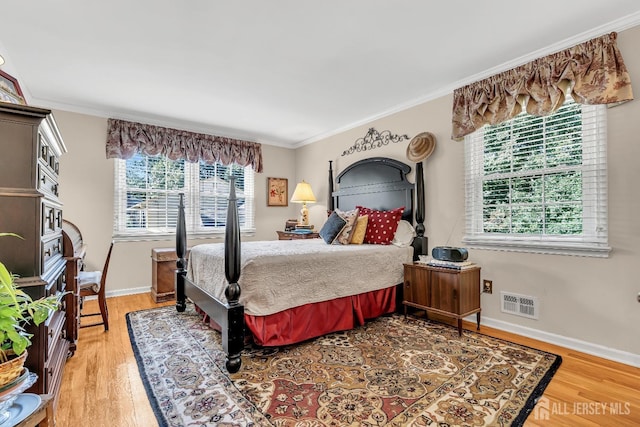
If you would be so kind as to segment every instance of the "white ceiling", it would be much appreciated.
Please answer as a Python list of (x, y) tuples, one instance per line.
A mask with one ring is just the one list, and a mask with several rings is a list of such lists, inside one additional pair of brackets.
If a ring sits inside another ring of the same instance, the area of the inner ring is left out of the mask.
[(469, 1), (465, 0), (430, 1), (420, 0), (234, 0), (112, 0), (35, 0), (3, 2), (3, 18), (0, 24), (0, 53), (7, 61), (2, 70), (18, 78), (29, 104), (38, 106), (155, 124), (291, 147), (299, 146), (451, 92), (456, 87), (611, 31), (618, 31), (640, 24), (640, 3), (636, 0), (540, 0), (533, 2), (506, 0)]

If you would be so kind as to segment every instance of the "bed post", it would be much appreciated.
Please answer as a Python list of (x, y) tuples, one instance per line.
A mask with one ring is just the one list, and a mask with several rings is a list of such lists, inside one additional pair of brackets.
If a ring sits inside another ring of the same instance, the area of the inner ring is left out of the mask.
[(186, 269), (186, 262), (185, 258), (186, 250), (186, 230), (185, 221), (184, 202), (183, 200), (184, 194), (180, 192), (179, 196), (178, 215), (176, 231), (176, 244), (177, 266), (175, 282), (176, 304), (176, 308), (178, 312), (184, 312), (186, 308), (185, 281)]
[(328, 189), (327, 212), (328, 217), (333, 211), (335, 207), (334, 202), (333, 196), (334, 188), (334, 183), (332, 166), (332, 162), (333, 161), (329, 160), (328, 183)]
[(424, 180), (423, 173), (422, 161), (416, 163), (416, 181), (417, 203), (415, 214), (416, 224), (415, 228), (417, 236), (414, 239), (412, 245), (414, 248), (414, 260), (418, 260), (418, 255), (428, 255), (428, 238), (424, 236), (425, 228), (424, 224), (425, 208)]
[(231, 176), (229, 198), (225, 231), (225, 274), (228, 284), (225, 293), (229, 306), (227, 312), (227, 329), (222, 331), (223, 348), (227, 354), (226, 369), (231, 373), (237, 372), (241, 366), (241, 353), (244, 343), (244, 307), (238, 303), (241, 291), (238, 281), (241, 271), (241, 248), (239, 220), (237, 210), (237, 201), (235, 189), (235, 177)]

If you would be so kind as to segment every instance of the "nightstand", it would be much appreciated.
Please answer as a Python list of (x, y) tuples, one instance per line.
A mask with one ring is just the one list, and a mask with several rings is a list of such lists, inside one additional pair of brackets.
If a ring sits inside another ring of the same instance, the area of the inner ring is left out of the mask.
[(459, 270), (432, 266), (415, 263), (413, 264), (404, 264), (404, 287), (403, 298), (404, 312), (406, 317), (408, 306), (439, 314), (456, 318), (459, 335), (462, 335), (462, 319), (467, 316), (476, 313), (477, 329), (480, 329), (480, 267), (475, 267)]
[(319, 233), (315, 232), (303, 234), (304, 233), (297, 233), (286, 231), (277, 231), (279, 241), (280, 240), (287, 240), (304, 239), (308, 239), (319, 238)]
[[(156, 303), (175, 299), (175, 275), (177, 256), (175, 248), (153, 248), (151, 253), (152, 263), (152, 284), (151, 295)], [(188, 258), (190, 248), (187, 248), (186, 257)]]

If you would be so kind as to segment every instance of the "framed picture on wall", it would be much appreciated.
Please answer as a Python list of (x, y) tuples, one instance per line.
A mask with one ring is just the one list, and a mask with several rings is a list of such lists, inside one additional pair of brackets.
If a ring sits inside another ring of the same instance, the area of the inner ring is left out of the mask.
[(16, 95), (5, 90), (1, 87), (0, 88), (0, 102), (3, 102), (17, 104), (26, 105), (24, 98), (18, 95)]
[(0, 89), (18, 99), (24, 100), (24, 96), (18, 82), (16, 78), (0, 70)]
[(288, 179), (284, 178), (280, 178), (268, 177), (267, 181), (268, 185), (267, 194), (268, 194), (267, 201), (267, 206), (288, 206)]

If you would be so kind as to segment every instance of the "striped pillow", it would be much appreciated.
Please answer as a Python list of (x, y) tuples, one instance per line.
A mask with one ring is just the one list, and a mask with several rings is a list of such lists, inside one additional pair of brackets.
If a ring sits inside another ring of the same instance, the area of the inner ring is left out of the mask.
[(334, 243), (341, 244), (345, 245), (350, 243), (352, 234), (355, 229), (355, 224), (359, 213), (358, 209), (347, 211), (342, 211), (339, 209), (334, 210), (341, 218), (345, 220), (346, 224), (337, 237)]

